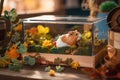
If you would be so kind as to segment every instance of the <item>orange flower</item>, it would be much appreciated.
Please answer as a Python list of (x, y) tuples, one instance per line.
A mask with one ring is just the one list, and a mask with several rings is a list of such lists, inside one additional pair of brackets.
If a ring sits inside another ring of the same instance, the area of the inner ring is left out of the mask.
[(38, 32), (36, 27), (34, 27), (29, 30), (29, 34), (36, 35), (37, 33)]
[(22, 24), (18, 24), (14, 29), (16, 31), (21, 31), (22, 29)]
[(5, 54), (7, 56), (11, 59), (18, 58), (19, 56), (19, 55), (16, 49), (16, 45), (14, 45), (9, 49), (11, 50), (7, 50)]
[(28, 43), (26, 42), (24, 42), (24, 46), (27, 47), (28, 47)]

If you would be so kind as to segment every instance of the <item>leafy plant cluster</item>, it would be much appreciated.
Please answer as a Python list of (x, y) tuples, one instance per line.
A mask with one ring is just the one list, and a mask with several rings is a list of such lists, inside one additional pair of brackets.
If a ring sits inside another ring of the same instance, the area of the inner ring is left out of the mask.
[(35, 63), (35, 59), (30, 57), (29, 55), (28, 57), (26, 56), (23, 61), (22, 54), (23, 54), (27, 52), (27, 47), (25, 42), (24, 41), (24, 34), (22, 21), (20, 18), (17, 22), (18, 13), (17, 15), (16, 9), (13, 8), (12, 10), (8, 11), (4, 11), (4, 18), (10, 22), (10, 30), (11, 31), (7, 32), (7, 36), (11, 39), (10, 40), (7, 46), (6, 47), (5, 52), (3, 57), (0, 57), (0, 67), (7, 67), (11, 70), (16, 71), (18, 71), (22, 68), (23, 64), (34, 65)]

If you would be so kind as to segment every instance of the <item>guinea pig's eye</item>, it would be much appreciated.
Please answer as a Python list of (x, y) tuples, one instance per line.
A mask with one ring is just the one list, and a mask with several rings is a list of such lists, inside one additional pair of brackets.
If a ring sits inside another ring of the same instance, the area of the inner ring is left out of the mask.
[(76, 36), (78, 35), (77, 33)]
[(72, 35), (72, 34), (73, 33), (69, 34)]

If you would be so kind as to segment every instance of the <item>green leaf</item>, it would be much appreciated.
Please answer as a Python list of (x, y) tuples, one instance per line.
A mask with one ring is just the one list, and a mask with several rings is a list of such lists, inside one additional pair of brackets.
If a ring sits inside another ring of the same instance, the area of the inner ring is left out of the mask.
[(71, 47), (59, 47), (61, 48), (57, 48), (59, 54), (60, 53), (65, 53), (66, 50), (70, 48)]
[(31, 65), (31, 66), (35, 65), (36, 61), (36, 59), (29, 56), (25, 56), (24, 59), (25, 64)]
[(28, 64), (32, 66), (35, 65), (36, 60), (34, 59), (36, 58), (29, 58), (29, 60)]
[(71, 64), (73, 61), (73, 59), (71, 58), (67, 58), (65, 61), (65, 62), (67, 65), (71, 65)]
[(13, 42), (17, 42), (20, 38), (20, 34), (16, 32), (14, 35), (12, 35), (11, 41)]
[(62, 60), (63, 59), (58, 57), (54, 59), (54, 63), (55, 65), (59, 65), (61, 62)]
[(16, 46), (18, 46), (22, 43), (20, 41), (16, 43)]
[(20, 18), (17, 24), (19, 24), (23, 22), (22, 18), (21, 20)]
[(53, 53), (59, 53), (58, 48), (54, 47), (50, 49), (50, 52)]
[(23, 53), (27, 52), (27, 48), (23, 45), (25, 44), (20, 44), (17, 50), (17, 51), (19, 54), (23, 54)]
[(9, 19), (9, 12), (8, 11), (4, 11), (4, 17), (5, 19)]
[(47, 66), (46, 68), (45, 66), (45, 71), (48, 72), (51, 70), (51, 66)]
[(29, 56), (25, 56), (24, 59), (25, 64), (28, 64), (29, 58)]
[(16, 20), (17, 16), (18, 16), (15, 8), (13, 8), (9, 13), (10, 20), (13, 22)]
[(36, 49), (35, 45), (29, 45), (28, 48), (28, 52), (35, 52), (36, 50)]
[(64, 67), (62, 67), (59, 65), (60, 66), (56, 66), (56, 71), (59, 72), (63, 71), (64, 69)]
[(9, 64), (8, 67), (9, 69), (15, 71), (19, 71), (22, 67), (22, 62), (16, 59), (12, 59), (12, 61), (10, 62), (13, 62)]

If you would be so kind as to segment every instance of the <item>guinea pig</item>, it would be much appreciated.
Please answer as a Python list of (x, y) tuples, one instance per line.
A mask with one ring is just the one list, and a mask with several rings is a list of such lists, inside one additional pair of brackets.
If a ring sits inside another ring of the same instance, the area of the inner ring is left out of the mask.
[(64, 34), (58, 37), (57, 41), (56, 42), (56, 47), (63, 47), (72, 46), (76, 44), (78, 40), (80, 40), (82, 36), (81, 33), (80, 33), (76, 30), (72, 31), (70, 31), (66, 34)]

